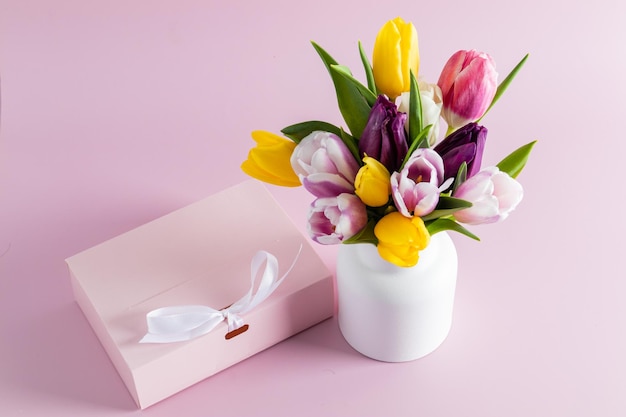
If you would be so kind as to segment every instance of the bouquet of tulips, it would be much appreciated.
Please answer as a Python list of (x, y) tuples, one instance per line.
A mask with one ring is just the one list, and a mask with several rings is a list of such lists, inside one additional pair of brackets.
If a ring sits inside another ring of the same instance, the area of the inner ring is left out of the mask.
[[(250, 151), (241, 168), (250, 176), (269, 183), (284, 186), (304, 186), (315, 198), (308, 211), (308, 231), (312, 239), (320, 244), (365, 243), (375, 244), (381, 257), (398, 266), (413, 266), (418, 262), (419, 252), (428, 246), (431, 235), (446, 230), (452, 230), (478, 240), (477, 236), (463, 226), (496, 222), (505, 219), (523, 198), (523, 188), (515, 179), (524, 167), (535, 141), (520, 147), (494, 166), (482, 168), (482, 157), (488, 130), (478, 123), (502, 94), (524, 63), (527, 55), (498, 86), (494, 60), (486, 53), (462, 50), (452, 55), (444, 66), (437, 83), (431, 84), (417, 78), (420, 61), (416, 28), (399, 17), (385, 23), (375, 39), (371, 65), (359, 42), (359, 50), (367, 81), (364, 85), (318, 45), (313, 43), (333, 81), (340, 111), (349, 130), (321, 121), (309, 121), (288, 126), (281, 131), (285, 137), (264, 131), (253, 131), (252, 137), (258, 145)], [(447, 134), (439, 140), (441, 118), (447, 125)]]

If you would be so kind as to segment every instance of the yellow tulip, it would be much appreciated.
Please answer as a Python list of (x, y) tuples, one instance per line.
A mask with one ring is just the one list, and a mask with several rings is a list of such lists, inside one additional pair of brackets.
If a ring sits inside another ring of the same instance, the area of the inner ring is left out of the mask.
[(429, 243), (430, 239), (430, 235), (423, 222), (420, 217), (406, 217), (398, 212), (391, 212), (378, 221), (375, 227), (374, 232), (379, 241), (377, 247), (379, 253), (382, 258), (398, 266), (404, 267), (408, 267), (416, 265), (419, 259), (419, 251), (425, 249)]
[(405, 23), (403, 19), (399, 17), (387, 22), (380, 30), (375, 41), (373, 52), (372, 62), (374, 79), (378, 90), (393, 100), (404, 92), (410, 91), (410, 70), (417, 79), (420, 61), (419, 56), (417, 31), (411, 22)]
[(389, 200), (389, 196), (391, 192), (390, 174), (386, 167), (377, 160), (371, 157), (366, 156), (362, 159), (365, 165), (361, 167), (357, 173), (355, 180), (355, 194), (367, 205), (373, 207), (378, 207), (386, 204)]
[(254, 178), (272, 184), (281, 186), (294, 187), (301, 185), (301, 182), (291, 166), (290, 159), (296, 145), (293, 141), (284, 138), (270, 132), (257, 130), (252, 132), (252, 138), (258, 145), (249, 151), (248, 159), (242, 163), (241, 167), (244, 172)]

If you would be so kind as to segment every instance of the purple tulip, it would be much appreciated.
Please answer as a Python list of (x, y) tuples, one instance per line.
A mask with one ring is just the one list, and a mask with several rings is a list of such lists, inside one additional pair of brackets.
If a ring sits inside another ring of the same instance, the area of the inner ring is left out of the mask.
[(444, 179), (452, 178), (456, 176), (460, 166), (464, 161), (467, 165), (467, 179), (477, 173), (480, 169), (488, 130), (484, 127), (480, 126), (475, 123), (469, 123), (448, 136), (433, 149), (443, 158), (444, 166)]
[(516, 207), (523, 198), (523, 189), (520, 183), (496, 167), (488, 167), (478, 173), (461, 184), (454, 193), (454, 197), (470, 201), (473, 206), (454, 213), (454, 217), (460, 222), (468, 224), (481, 224), (492, 223), (504, 220)]
[(488, 54), (472, 50), (461, 50), (452, 55), (445, 65), (439, 77), (438, 84), (442, 91), (443, 97), (443, 103), (442, 116), (451, 128), (457, 128), (482, 117), (495, 96), (497, 85), (497, 74), (494, 61)]
[(444, 164), (442, 158), (433, 150), (426, 148), (420, 148), (413, 153), (405, 165), (401, 172), (394, 172), (391, 177), (391, 181), (392, 197), (396, 207), (400, 213), (407, 217), (418, 216), (423, 216), (433, 211), (438, 203), (440, 191), (439, 187), (443, 180)]
[(311, 238), (318, 243), (327, 245), (340, 243), (344, 240), (353, 236), (363, 228), (367, 223), (367, 217), (366, 206), (356, 195), (344, 193), (336, 197), (325, 197), (316, 199), (310, 206), (308, 217), (308, 232)]
[(342, 193), (354, 193), (354, 181), (359, 168), (359, 164), (344, 143), (337, 135), (322, 131), (316, 131), (301, 140), (294, 150), (291, 157), (291, 164), (295, 172), (306, 189), (317, 197), (335, 197)]
[(406, 138), (405, 124), (407, 117), (406, 113), (398, 112), (396, 105), (390, 101), (383, 95), (379, 95), (371, 111), (366, 125), (359, 141), (359, 150), (362, 156), (366, 155), (375, 159), (382, 163), (390, 172), (397, 170), (401, 165), (408, 150), (407, 137)]

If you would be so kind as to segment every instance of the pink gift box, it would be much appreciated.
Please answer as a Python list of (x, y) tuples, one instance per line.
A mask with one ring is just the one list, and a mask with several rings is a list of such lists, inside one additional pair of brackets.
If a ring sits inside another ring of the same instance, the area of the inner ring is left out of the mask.
[[(333, 312), (333, 290), (332, 275), (312, 248), (309, 239), (301, 234), (262, 184), (255, 181), (247, 181), (146, 224), (67, 259), (76, 300), (98, 337), (138, 406), (143, 409), (332, 316)], [(279, 275), (283, 275), (295, 259), (295, 265), (283, 282), (266, 300), (242, 317), (248, 327), (244, 332), (227, 339), (228, 327), (224, 321), (208, 334), (189, 341), (164, 344), (139, 344), (147, 329), (146, 314), (157, 308), (180, 305), (205, 305), (219, 310), (228, 306), (246, 294), (251, 285), (250, 261), (258, 250), (264, 250), (274, 255), (279, 261)]]

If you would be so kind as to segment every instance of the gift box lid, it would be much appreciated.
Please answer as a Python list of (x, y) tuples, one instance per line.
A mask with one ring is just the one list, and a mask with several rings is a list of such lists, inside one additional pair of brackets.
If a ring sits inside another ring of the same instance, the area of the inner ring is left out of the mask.
[[(138, 405), (144, 408), (331, 316), (333, 312), (333, 296), (332, 275), (311, 246), (309, 239), (302, 235), (262, 184), (255, 181), (248, 181), (178, 210), (66, 259), (69, 268), (76, 299)], [(221, 310), (239, 299), (251, 288), (250, 261), (258, 250), (264, 250), (277, 257), (281, 276), (295, 260), (293, 268), (278, 288), (262, 303), (242, 317), (249, 329), (232, 339), (226, 339), (227, 324), (222, 322), (210, 333), (187, 342), (160, 344), (139, 344), (146, 331), (146, 314), (154, 309), (176, 305), (202, 305)]]

